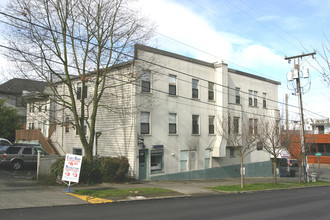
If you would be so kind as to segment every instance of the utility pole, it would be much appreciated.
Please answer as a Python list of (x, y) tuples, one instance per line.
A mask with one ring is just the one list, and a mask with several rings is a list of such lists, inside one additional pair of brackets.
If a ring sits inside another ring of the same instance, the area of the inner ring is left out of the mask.
[(288, 116), (288, 94), (286, 94), (285, 97), (286, 103), (285, 101), (286, 107), (286, 131), (287, 133), (289, 129), (289, 125), (288, 121), (289, 123)]
[[(289, 60), (289, 63), (293, 58), (294, 60), (294, 70), (290, 72), (293, 74), (291, 78), (292, 81), (292, 79), (296, 79), (297, 91), (299, 108), (301, 125), (300, 133), (301, 145), (301, 149), (303, 162), (304, 182), (307, 182), (307, 169), (306, 171), (307, 162), (305, 144), (305, 140), (304, 121), (303, 109), (302, 96), (300, 80), (300, 59), (303, 57), (307, 56), (311, 56), (314, 58), (315, 53), (317, 52), (312, 52), (314, 53), (305, 54), (289, 57), (285, 57), (285, 60)], [(297, 63), (296, 65), (296, 61), (297, 59)]]

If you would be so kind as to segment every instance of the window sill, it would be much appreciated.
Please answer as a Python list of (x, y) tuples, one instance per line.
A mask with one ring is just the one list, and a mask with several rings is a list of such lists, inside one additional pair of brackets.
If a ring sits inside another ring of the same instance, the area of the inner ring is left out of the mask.
[(200, 136), (200, 134), (192, 134), (192, 136)]
[(177, 132), (176, 134), (169, 134), (169, 136), (178, 136)]
[(210, 136), (216, 136), (216, 134), (207, 134)]
[(141, 136), (151, 136), (150, 132), (149, 134), (142, 134), (140, 133)]
[(161, 170), (163, 171), (151, 171), (151, 175), (154, 174), (165, 173), (165, 171)]
[(169, 97), (173, 97), (177, 98), (178, 96), (179, 95), (168, 94)]

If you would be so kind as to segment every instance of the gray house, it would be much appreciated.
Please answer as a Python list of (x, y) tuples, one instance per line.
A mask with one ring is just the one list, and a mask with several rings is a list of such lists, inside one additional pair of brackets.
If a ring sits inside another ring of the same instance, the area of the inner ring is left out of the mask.
[(12, 107), (18, 110), (18, 112), (22, 125), (26, 125), (26, 103), (23, 98), (22, 96), (24, 93), (33, 92), (40, 92), (44, 90), (44, 87), (48, 84), (45, 82), (38, 81), (27, 79), (13, 78), (2, 84), (0, 84), (0, 99), (6, 99), (6, 100), (5, 104), (10, 107)]

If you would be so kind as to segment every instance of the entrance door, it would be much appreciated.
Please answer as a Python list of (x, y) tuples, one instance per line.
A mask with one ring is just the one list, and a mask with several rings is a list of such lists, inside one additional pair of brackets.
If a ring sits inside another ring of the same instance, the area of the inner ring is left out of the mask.
[(147, 158), (148, 154), (146, 149), (142, 150), (139, 150), (139, 179), (146, 179), (147, 177)]

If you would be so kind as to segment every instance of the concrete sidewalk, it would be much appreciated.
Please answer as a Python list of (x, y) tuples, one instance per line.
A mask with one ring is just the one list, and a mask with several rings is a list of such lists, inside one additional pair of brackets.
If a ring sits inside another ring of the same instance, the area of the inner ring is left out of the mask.
[[(0, 209), (28, 208), (31, 207), (43, 207), (69, 205), (88, 204), (90, 203), (63, 192), (68, 189), (64, 184), (61, 186), (44, 186), (39, 184), (32, 178), (17, 178), (14, 183), (13, 181), (0, 180)], [(220, 185), (229, 185), (240, 184), (240, 178), (229, 178), (227, 179), (199, 180), (165, 181), (142, 181), (133, 183), (115, 184), (106, 183), (90, 186), (72, 186), (71, 190), (88, 189), (125, 188), (138, 188), (153, 187), (169, 189), (181, 193), (182, 196), (192, 196), (214, 194), (220, 193), (205, 188), (208, 187), (212, 187)], [(267, 178), (245, 178), (245, 184), (254, 183), (271, 183), (273, 180), (271, 176)], [(282, 178), (284, 177), (276, 179), (280, 182), (298, 182), (298, 177), (288, 178)], [(330, 181), (330, 166), (323, 170), (322, 171), (326, 181)], [(143, 198), (135, 198), (138, 199), (145, 199)]]

